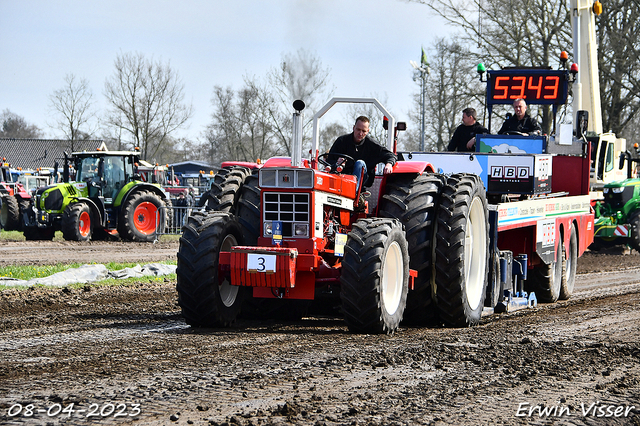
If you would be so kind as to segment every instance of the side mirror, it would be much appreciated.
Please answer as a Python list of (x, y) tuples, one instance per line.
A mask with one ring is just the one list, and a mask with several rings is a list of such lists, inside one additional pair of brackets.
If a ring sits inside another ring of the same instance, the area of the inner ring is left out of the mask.
[(396, 126), (396, 130), (399, 131), (406, 131), (407, 125), (406, 127), (406, 122), (398, 122)]

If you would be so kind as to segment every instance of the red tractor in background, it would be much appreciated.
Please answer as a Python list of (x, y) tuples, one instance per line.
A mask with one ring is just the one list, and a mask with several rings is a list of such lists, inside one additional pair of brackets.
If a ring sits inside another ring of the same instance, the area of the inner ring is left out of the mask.
[(22, 184), (18, 182), (13, 182), (10, 170), (11, 166), (6, 160), (6, 158), (2, 158), (2, 163), (0, 163), (0, 228), (8, 231), (21, 230), (21, 214), (24, 209), (28, 207), (31, 197)]

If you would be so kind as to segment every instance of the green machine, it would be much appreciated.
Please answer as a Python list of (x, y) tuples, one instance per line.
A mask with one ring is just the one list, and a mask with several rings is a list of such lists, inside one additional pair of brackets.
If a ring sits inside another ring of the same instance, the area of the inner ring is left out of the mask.
[(126, 151), (87, 151), (74, 153), (69, 157), (65, 152), (63, 182), (53, 185), (40, 188), (35, 192), (30, 205), (23, 214), (23, 232), (27, 240), (51, 240), (56, 230), (61, 230), (65, 239), (75, 241), (87, 241), (91, 239), (103, 239), (108, 235), (118, 235), (124, 240), (144, 242), (155, 241), (157, 229), (163, 229), (168, 219), (168, 195), (159, 184), (143, 182), (138, 171), (139, 153)]

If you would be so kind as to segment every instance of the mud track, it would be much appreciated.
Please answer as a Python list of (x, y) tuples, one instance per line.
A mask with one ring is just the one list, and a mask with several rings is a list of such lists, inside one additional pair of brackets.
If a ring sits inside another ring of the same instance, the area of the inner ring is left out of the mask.
[[(588, 253), (579, 260), (575, 296), (568, 301), (483, 319), (479, 327), (460, 329), (402, 327), (394, 336), (351, 335), (340, 318), (312, 316), (297, 322), (243, 321), (228, 329), (190, 329), (182, 320), (176, 301), (175, 282), (152, 284), (145, 282), (126, 287), (86, 287), (79, 289), (51, 289), (7, 290), (0, 293), (0, 424), (141, 424), (164, 425), (179, 424), (414, 425), (486, 425), (505, 424), (640, 425), (640, 258), (639, 254)], [(86, 244), (48, 243), (9, 243), (1, 247), (2, 262), (50, 263), (72, 255), (84, 262), (129, 261), (148, 262), (174, 258), (178, 243), (129, 245), (120, 242)], [(10, 254), (22, 250), (13, 261)]]

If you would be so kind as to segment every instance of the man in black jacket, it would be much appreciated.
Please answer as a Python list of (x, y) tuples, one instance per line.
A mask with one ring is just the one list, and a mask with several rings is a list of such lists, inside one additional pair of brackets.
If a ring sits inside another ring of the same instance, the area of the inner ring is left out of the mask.
[(527, 107), (525, 100), (519, 98), (514, 101), (513, 105), (514, 111), (514, 115), (506, 119), (498, 133), (499, 134), (503, 134), (509, 132), (517, 132), (526, 135), (540, 135), (542, 131), (541, 127), (534, 118), (530, 117), (530, 115), (526, 113)]
[(364, 181), (363, 186), (367, 187), (372, 185), (375, 178), (375, 168), (378, 163), (385, 163), (384, 174), (390, 174), (393, 166), (396, 162), (396, 156), (386, 148), (380, 145), (372, 139), (368, 137), (370, 122), (368, 118), (364, 116), (360, 116), (356, 120), (352, 133), (341, 136), (335, 141), (329, 152), (334, 155), (329, 157), (331, 162), (336, 163), (342, 153), (351, 157), (355, 160), (355, 164), (349, 161), (344, 166), (343, 172), (355, 175), (357, 179), (357, 188), (360, 188), (360, 177), (363, 169), (364, 171)]
[(475, 108), (465, 108), (462, 112), (462, 123), (455, 131), (452, 138), (447, 147), (447, 151), (451, 151), (468, 152), (475, 151), (476, 135), (479, 134), (488, 134), (489, 132), (486, 128), (476, 121), (477, 119), (477, 114)]

